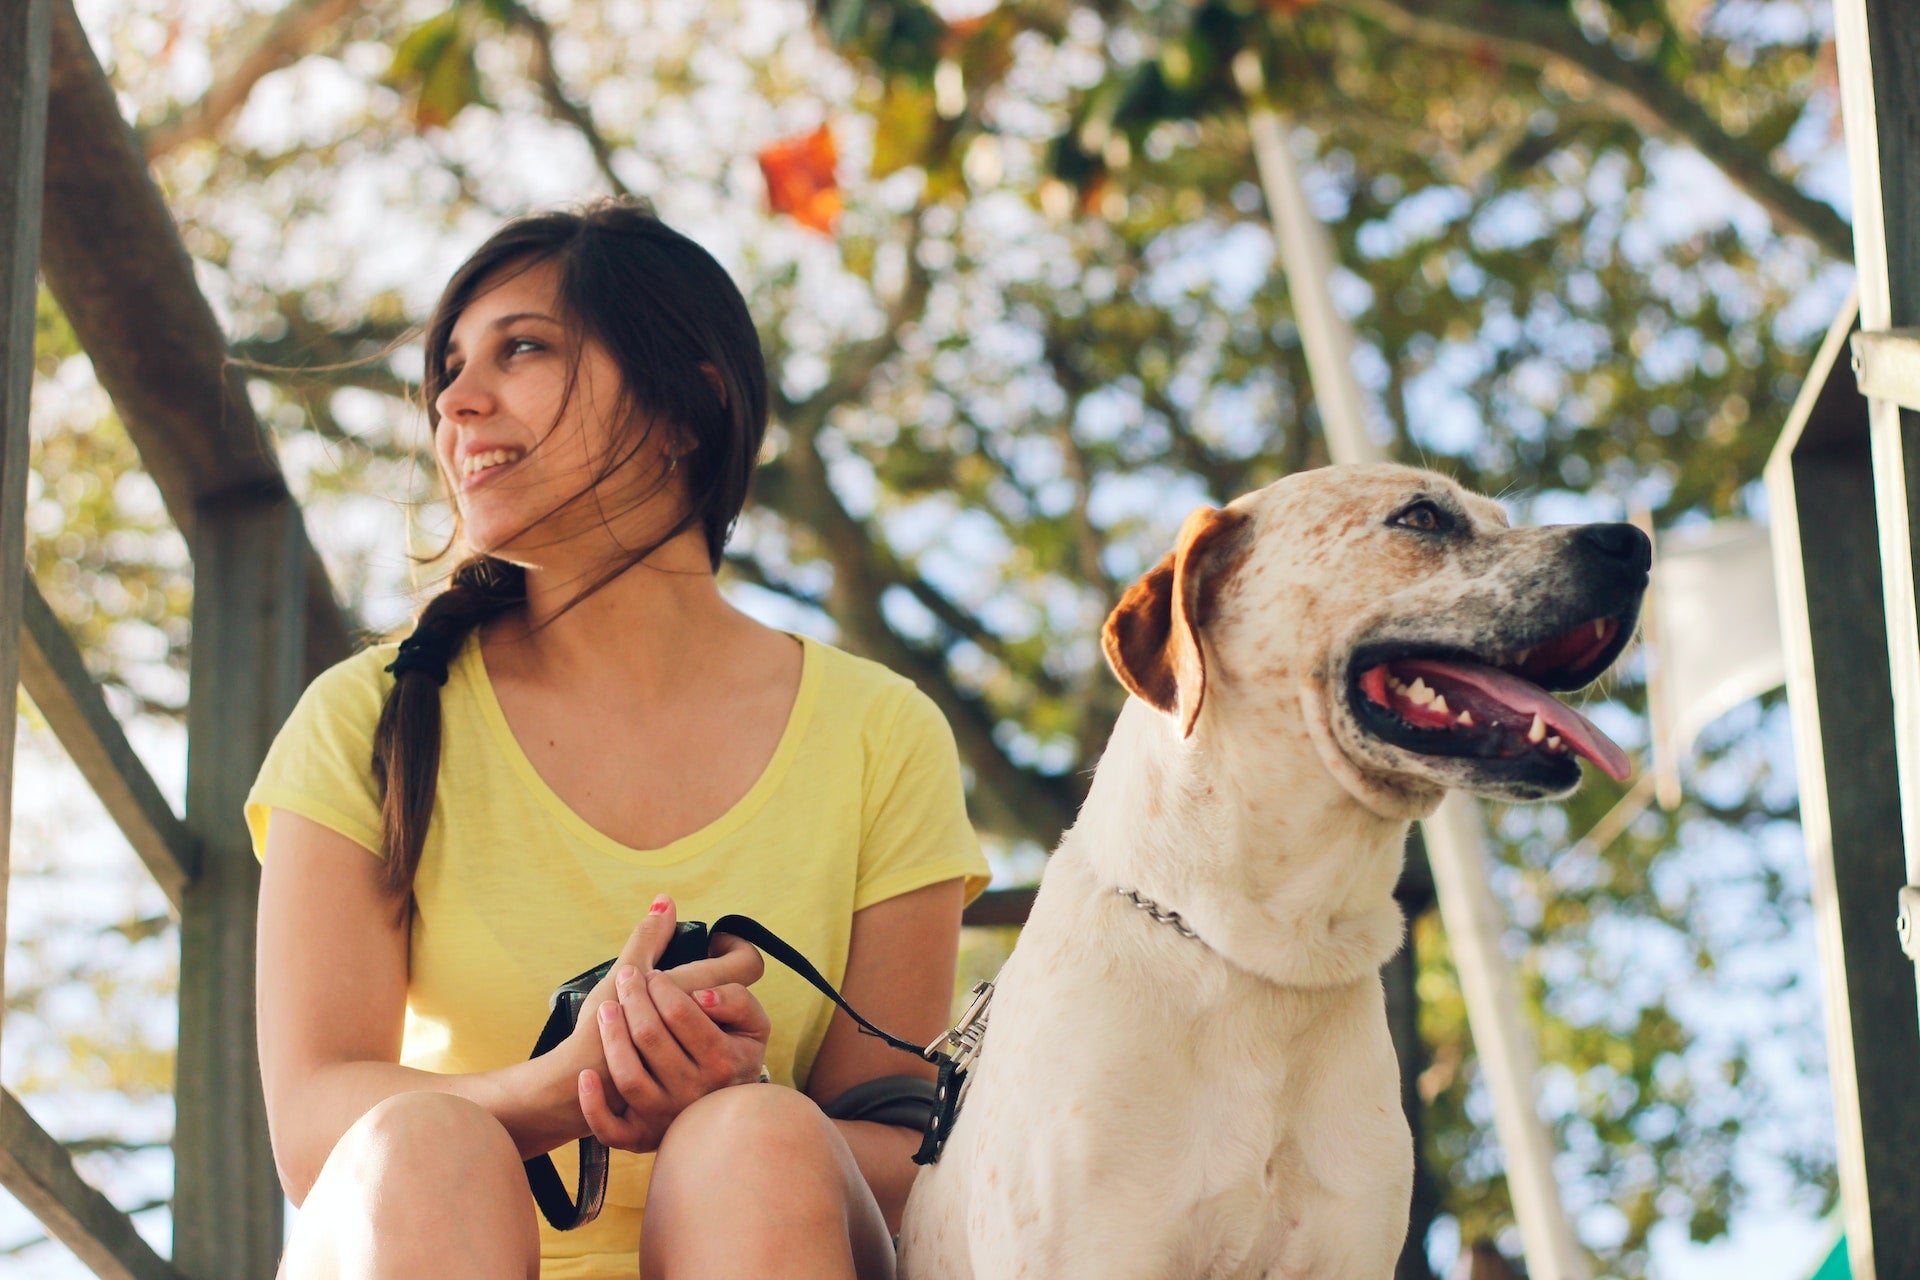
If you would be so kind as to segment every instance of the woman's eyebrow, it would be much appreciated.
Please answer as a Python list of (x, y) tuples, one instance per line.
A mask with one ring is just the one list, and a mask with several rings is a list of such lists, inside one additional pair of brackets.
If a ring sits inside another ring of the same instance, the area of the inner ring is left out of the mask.
[[(502, 329), (522, 320), (536, 320), (554, 324), (560, 324), (557, 318), (545, 313), (531, 312), (516, 312), (496, 318), (487, 327), (494, 330)], [(457, 340), (450, 336), (445, 349), (449, 355), (460, 349)]]

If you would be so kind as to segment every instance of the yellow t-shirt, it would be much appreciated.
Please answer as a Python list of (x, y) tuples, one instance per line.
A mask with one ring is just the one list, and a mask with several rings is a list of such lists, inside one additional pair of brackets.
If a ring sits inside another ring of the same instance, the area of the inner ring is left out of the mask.
[[(672, 894), (681, 919), (712, 920), (729, 913), (750, 914), (794, 945), (836, 986), (843, 979), (852, 915), (864, 907), (932, 883), (965, 876), (969, 901), (985, 887), (988, 870), (965, 811), (958, 757), (949, 726), (933, 703), (904, 677), (826, 645), (806, 639), (798, 695), (771, 761), (746, 795), (713, 823), (660, 849), (624, 847), (587, 824), (546, 785), (517, 743), (496, 699), (476, 637), (468, 638), (442, 691), (442, 756), (432, 816), (416, 879), (402, 1064), (447, 1074), (495, 1070), (526, 1058), (547, 1015), (547, 999), (555, 986), (616, 953), (657, 893)], [(383, 671), (398, 647), (388, 643), (365, 650), (322, 673), (307, 689), (271, 747), (245, 806), (255, 851), (262, 857), (271, 810), (295, 811), (377, 852), (379, 811), (370, 764), (372, 736), (392, 677)], [(541, 1223), (544, 1280), (636, 1277), (639, 1224), (653, 1157), (614, 1151), (605, 1211), (588, 1227), (560, 1234)], [(754, 990), (773, 1023), (766, 1061), (776, 1082), (803, 1087), (830, 1020), (832, 1004), (784, 967), (772, 962)], [(573, 1187), (573, 1143), (553, 1153), (563, 1181)]]

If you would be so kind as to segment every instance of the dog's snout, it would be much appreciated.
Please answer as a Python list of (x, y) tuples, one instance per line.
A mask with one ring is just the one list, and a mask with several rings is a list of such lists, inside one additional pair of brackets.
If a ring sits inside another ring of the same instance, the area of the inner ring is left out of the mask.
[(1576, 532), (1575, 541), (1622, 568), (1637, 573), (1645, 573), (1651, 565), (1652, 549), (1650, 540), (1642, 530), (1625, 522), (1584, 525)]

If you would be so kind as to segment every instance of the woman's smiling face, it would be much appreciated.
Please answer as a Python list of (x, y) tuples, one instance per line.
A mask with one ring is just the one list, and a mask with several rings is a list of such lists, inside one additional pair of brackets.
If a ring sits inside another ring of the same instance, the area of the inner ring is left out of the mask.
[(461, 312), (450, 334), (445, 356), (445, 384), (434, 401), (439, 418), (433, 446), (472, 550), (535, 566), (563, 544), (596, 558), (632, 549), (669, 528), (679, 512), (666, 512), (648, 498), (670, 496), (662, 450), (672, 431), (653, 431), (643, 421), (625, 429), (619, 419), (632, 410), (618, 364), (600, 343), (569, 328), (559, 298), (559, 271), (553, 262), (511, 267), (483, 285)]

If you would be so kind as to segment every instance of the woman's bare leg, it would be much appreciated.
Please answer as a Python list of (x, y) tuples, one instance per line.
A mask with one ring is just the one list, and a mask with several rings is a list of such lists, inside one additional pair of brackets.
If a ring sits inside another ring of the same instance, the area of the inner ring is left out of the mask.
[(339, 1140), (302, 1206), (281, 1265), (280, 1280), (389, 1280), (436, 1275), (488, 1280), (538, 1280), (540, 1236), (516, 1146), (498, 1121), (476, 1104), (450, 1094), (419, 1092), (397, 1095), (375, 1106)]
[(672, 1123), (657, 1153), (642, 1229), (642, 1276), (650, 1280), (893, 1280), (895, 1252), (881, 1212), (838, 1128), (805, 1095), (774, 1085), (741, 1085), (701, 1097)]

